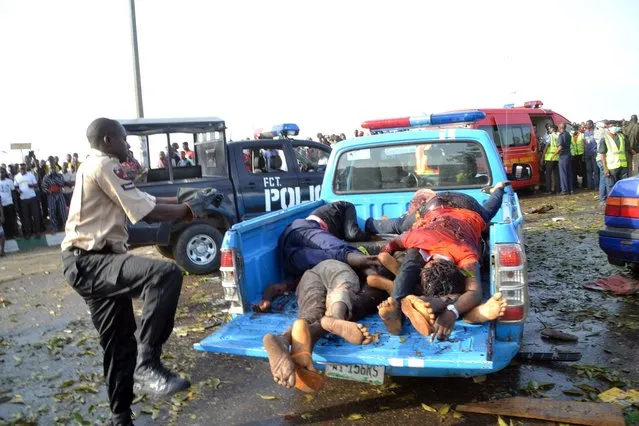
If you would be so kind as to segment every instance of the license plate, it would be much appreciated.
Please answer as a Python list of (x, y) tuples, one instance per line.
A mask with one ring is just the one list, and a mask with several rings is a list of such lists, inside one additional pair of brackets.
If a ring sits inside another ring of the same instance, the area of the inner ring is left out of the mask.
[(363, 365), (341, 364), (336, 364), (328, 363), (326, 365), (325, 372), (326, 376), (336, 378), (368, 383), (376, 385), (382, 385), (384, 382), (385, 366)]

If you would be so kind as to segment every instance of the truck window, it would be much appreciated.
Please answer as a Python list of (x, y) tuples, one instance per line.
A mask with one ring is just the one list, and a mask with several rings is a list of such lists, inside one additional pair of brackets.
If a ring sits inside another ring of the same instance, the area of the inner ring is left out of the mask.
[(281, 149), (268, 148), (264, 149), (243, 149), (243, 160), (246, 171), (251, 174), (262, 173), (269, 173), (288, 172), (289, 168), (284, 151)]
[(219, 176), (228, 176), (228, 171), (224, 136), (223, 132), (217, 132), (196, 133), (195, 149), (197, 160), (197, 164), (201, 166), (202, 176), (206, 177)]
[(530, 144), (531, 140), (531, 129), (529, 124), (513, 124), (511, 125), (497, 125), (479, 126), (478, 128), (485, 131), (490, 135), (497, 147), (505, 147), (526, 146)]
[(410, 191), (420, 188), (445, 189), (478, 188), (491, 183), (490, 172), (485, 152), (481, 144), (474, 141), (459, 141), (451, 142), (437, 141), (435, 142), (421, 142), (404, 145), (363, 148), (344, 152), (339, 157), (333, 184), (335, 193)]
[(310, 146), (301, 145), (293, 147), (300, 172), (322, 172), (325, 170), (330, 154), (323, 150)]

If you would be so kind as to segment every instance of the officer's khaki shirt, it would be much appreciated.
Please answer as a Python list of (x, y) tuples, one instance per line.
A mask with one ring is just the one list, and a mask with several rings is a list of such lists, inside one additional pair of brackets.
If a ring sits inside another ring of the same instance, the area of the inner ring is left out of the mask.
[(129, 180), (124, 179), (126, 175), (117, 159), (92, 148), (89, 158), (82, 163), (77, 172), (75, 186), (65, 230), (66, 234), (61, 246), (62, 250), (74, 247), (89, 251), (106, 248), (116, 253), (126, 253), (128, 234), (126, 227), (126, 216), (134, 224), (142, 219), (152, 211), (156, 204), (155, 197), (141, 191)]

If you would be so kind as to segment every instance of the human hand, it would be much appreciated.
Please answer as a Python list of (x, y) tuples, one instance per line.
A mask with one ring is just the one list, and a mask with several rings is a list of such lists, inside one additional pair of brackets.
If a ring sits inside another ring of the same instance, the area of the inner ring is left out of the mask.
[(193, 218), (198, 218), (203, 217), (207, 207), (211, 204), (216, 207), (219, 207), (224, 197), (223, 195), (213, 188), (198, 191), (194, 197), (185, 203), (190, 210)]
[(456, 319), (455, 315), (451, 310), (447, 310), (440, 314), (435, 323), (433, 331), (431, 335), (431, 342), (435, 340), (436, 337), (439, 340), (447, 340), (452, 332)]
[(362, 270), (375, 267), (380, 266), (377, 256), (367, 256), (362, 254), (358, 252), (353, 252), (348, 254), (346, 259), (346, 263), (354, 269), (358, 270)]
[(610, 177), (610, 175), (611, 175), (609, 170), (605, 170), (604, 173), (605, 177)]

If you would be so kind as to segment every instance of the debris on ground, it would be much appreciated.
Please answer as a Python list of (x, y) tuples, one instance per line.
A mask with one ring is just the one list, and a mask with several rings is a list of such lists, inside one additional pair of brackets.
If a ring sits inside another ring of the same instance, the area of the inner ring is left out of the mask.
[(615, 294), (613, 295), (624, 296), (639, 293), (639, 280), (632, 279), (618, 275), (614, 275), (605, 278), (601, 278), (593, 282), (584, 283), (583, 287), (590, 290), (608, 292)]
[(613, 404), (603, 404), (590, 402), (564, 401), (523, 397), (514, 397), (501, 400), (497, 400), (458, 405), (456, 410), (461, 412), (500, 415), (558, 422), (563, 423), (598, 426), (624, 426), (625, 423), (621, 408)]
[(564, 217), (553, 217), (552, 220), (553, 222), (557, 222), (566, 221), (566, 218)]
[(543, 206), (536, 207), (529, 211), (530, 214), (541, 214), (546, 213), (554, 209), (554, 206), (550, 205), (541, 205)]
[(598, 397), (601, 401), (615, 404), (623, 408), (627, 408), (634, 404), (639, 404), (639, 391), (632, 389), (624, 391), (616, 387), (611, 388), (599, 394)]
[(578, 337), (574, 335), (560, 331), (548, 328), (546, 328), (541, 331), (541, 336), (545, 338), (551, 339), (568, 342), (578, 342)]
[(522, 352), (517, 353), (517, 359), (525, 361), (550, 362), (575, 362), (581, 360), (582, 356), (581, 352), (561, 352), (557, 353), (551, 352)]

